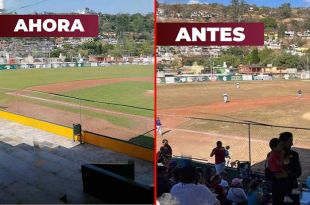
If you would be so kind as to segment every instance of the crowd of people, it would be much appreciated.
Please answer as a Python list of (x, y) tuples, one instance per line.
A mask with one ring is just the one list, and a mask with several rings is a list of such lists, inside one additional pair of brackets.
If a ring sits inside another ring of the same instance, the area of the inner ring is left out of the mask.
[[(229, 147), (223, 147), (221, 141), (216, 142), (216, 146), (211, 152), (210, 156), (215, 158), (215, 169), (209, 168), (195, 167), (191, 162), (182, 167), (178, 165), (177, 161), (172, 159), (172, 150), (166, 139), (162, 140), (163, 144), (158, 153), (157, 178), (157, 198), (161, 205), (169, 204), (180, 205), (242, 205), (246, 204), (251, 205), (260, 205), (273, 203), (271, 205), (300, 205), (299, 198), (300, 190), (298, 186), (297, 179), (301, 174), (301, 168), (298, 153), (292, 150), (293, 140), (293, 135), (289, 132), (282, 132), (278, 138), (273, 138), (269, 143), (271, 150), (267, 155), (264, 180), (253, 177), (245, 178), (240, 177), (229, 179), (228, 174), (225, 170), (226, 159), (229, 154)], [(268, 190), (269, 184), (272, 187)]]

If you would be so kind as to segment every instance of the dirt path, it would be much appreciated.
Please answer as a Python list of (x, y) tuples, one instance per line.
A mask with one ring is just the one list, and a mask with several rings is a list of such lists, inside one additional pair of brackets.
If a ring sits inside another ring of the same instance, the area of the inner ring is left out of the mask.
[(44, 92), (56, 93), (83, 89), (97, 86), (102, 85), (113, 84), (111, 83), (126, 82), (130, 81), (133, 82), (153, 82), (153, 78), (149, 77), (137, 77), (135, 78), (122, 78), (104, 79), (100, 79), (82, 80), (66, 82), (53, 84), (39, 86), (35, 86), (28, 88), (30, 90), (34, 90)]
[(293, 96), (283, 96), (279, 97), (271, 97), (258, 99), (235, 100), (228, 103), (218, 102), (207, 105), (189, 106), (191, 107), (174, 108), (158, 110), (158, 114), (167, 127), (174, 128), (183, 123), (187, 121), (184, 117), (188, 116), (197, 117), (202, 117), (208, 114), (226, 114), (245, 110), (259, 107), (263, 107), (268, 106), (285, 104), (296, 100), (305, 101), (305, 102), (310, 100), (310, 96), (303, 96), (302, 98), (298, 98)]

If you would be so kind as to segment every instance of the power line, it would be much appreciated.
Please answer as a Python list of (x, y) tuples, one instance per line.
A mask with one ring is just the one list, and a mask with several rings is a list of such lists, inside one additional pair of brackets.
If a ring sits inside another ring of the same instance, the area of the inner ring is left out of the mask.
[(21, 9), (22, 9), (38, 5), (43, 3), (49, 0), (41, 0), (34, 3), (30, 4), (29, 4), (19, 7), (18, 8), (9, 10), (8, 12), (15, 12)]

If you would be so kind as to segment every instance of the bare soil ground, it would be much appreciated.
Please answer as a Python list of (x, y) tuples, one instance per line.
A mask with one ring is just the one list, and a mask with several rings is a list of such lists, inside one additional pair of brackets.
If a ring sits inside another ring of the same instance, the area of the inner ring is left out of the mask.
[[(252, 82), (250, 83), (242, 82), (242, 90), (237, 90), (233, 83), (222, 83), (194, 85), (186, 85), (158, 86), (158, 114), (163, 124), (163, 128), (164, 136), (157, 136), (157, 147), (161, 147), (161, 142), (163, 138), (167, 138), (173, 149), (174, 155), (180, 156), (189, 156), (196, 158), (205, 159), (213, 163), (214, 159), (208, 157), (217, 140), (223, 141), (224, 145), (230, 145), (230, 152), (233, 160), (248, 161), (250, 156), (254, 170), (263, 171), (263, 163), (269, 150), (268, 142), (272, 137), (276, 137), (282, 131), (292, 131), (296, 138), (294, 141), (294, 148), (299, 152), (302, 163), (303, 171), (303, 179), (310, 174), (310, 163), (309, 159), (310, 139), (309, 114), (310, 96), (310, 90), (309, 83), (301, 82), (278, 82)], [(199, 120), (194, 120), (186, 117), (211, 118), (238, 121), (247, 119), (264, 123), (268, 123), (288, 126), (291, 121), (295, 126), (302, 125), (309, 128), (309, 130), (300, 130), (264, 127), (252, 127), (251, 139), (251, 143), (249, 144), (247, 125), (242, 125), (216, 122)], [(229, 93), (234, 97), (229, 103), (224, 103), (221, 98), (223, 90)], [(302, 87), (306, 94), (299, 98), (295, 96), (295, 91), (297, 87)], [(249, 156), (249, 145), (251, 151)]]
[[(58, 93), (68, 91), (77, 90), (115, 83), (132, 81), (139, 82), (153, 82), (153, 78), (147, 77), (142, 78), (121, 78), (107, 79), (85, 80), (74, 81), (40, 86), (36, 86), (28, 88), (27, 89), (9, 93), (8, 94), (12, 96), (12, 100), (5, 107), (8, 111), (46, 121), (71, 127), (73, 123), (82, 123), (82, 129), (96, 133), (124, 140), (128, 140), (138, 136), (152, 129), (153, 129), (153, 118), (115, 111), (83, 105), (76, 103), (66, 102), (59, 99), (46, 99), (43, 97), (32, 96), (30, 90), (52, 93)], [(119, 126), (108, 121), (101, 117), (100, 114), (125, 120), (131, 125), (125, 126)], [(98, 113), (98, 115), (95, 114), (91, 115), (86, 114), (87, 110), (93, 113)], [(72, 109), (77, 110), (72, 113)], [(62, 109), (57, 107), (63, 107)]]
[[(117, 138), (119, 139), (128, 140), (146, 131), (141, 127), (137, 126), (133, 129), (117, 126), (101, 118), (92, 117), (83, 115), (84, 114), (74, 113), (69, 111), (65, 111), (49, 107), (28, 102), (23, 101), (19, 102), (11, 103), (7, 110), (11, 112), (18, 113), (22, 115), (46, 121), (65, 126), (72, 127), (73, 123), (82, 123), (82, 129), (85, 130), (104, 135)], [(135, 120), (133, 117), (131, 120)], [(138, 120), (136, 119), (136, 120), (138, 124)]]

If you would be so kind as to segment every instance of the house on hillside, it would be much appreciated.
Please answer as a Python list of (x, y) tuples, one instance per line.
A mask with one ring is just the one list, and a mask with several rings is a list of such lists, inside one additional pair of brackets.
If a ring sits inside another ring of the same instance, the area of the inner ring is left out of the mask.
[(295, 33), (294, 31), (284, 31), (284, 35), (287, 37), (294, 37)]

